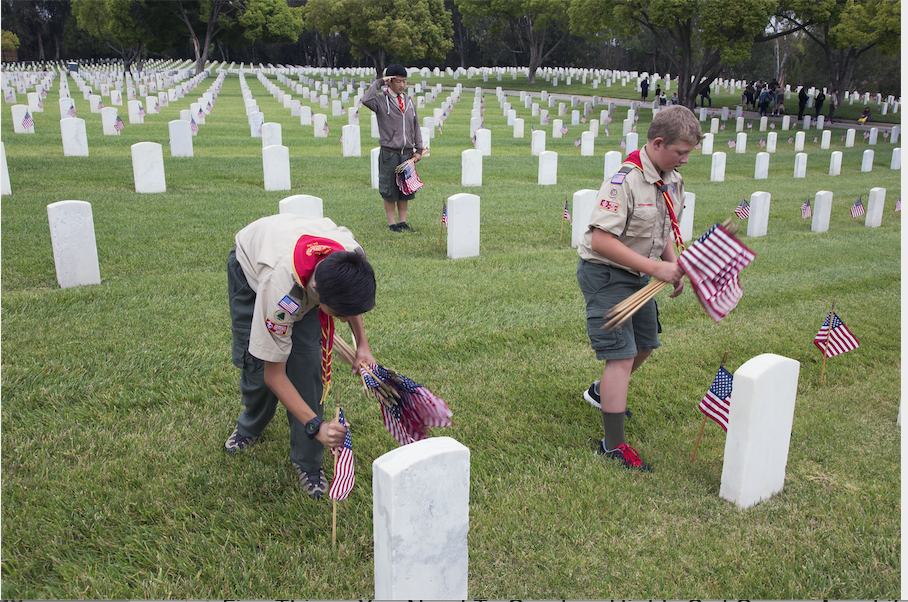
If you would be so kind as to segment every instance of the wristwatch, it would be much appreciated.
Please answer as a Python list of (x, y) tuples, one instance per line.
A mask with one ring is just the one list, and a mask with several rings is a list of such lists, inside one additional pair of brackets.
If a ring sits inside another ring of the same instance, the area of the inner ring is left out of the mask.
[(317, 434), (318, 434), (321, 423), (322, 424), (323, 420), (317, 416), (305, 423), (305, 429), (306, 433), (310, 439), (314, 439)]

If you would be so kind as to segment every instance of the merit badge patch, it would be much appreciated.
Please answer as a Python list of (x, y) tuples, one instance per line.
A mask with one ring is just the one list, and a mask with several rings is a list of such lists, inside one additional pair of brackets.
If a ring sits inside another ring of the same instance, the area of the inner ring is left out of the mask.
[(610, 183), (615, 184), (622, 184), (626, 178), (626, 174), (624, 173), (617, 173), (615, 174), (614, 174), (610, 182)]
[(615, 201), (603, 199), (600, 203), (600, 206), (605, 210), (614, 212), (618, 211), (619, 204)]
[(282, 308), (289, 312), (292, 316), (300, 307), (289, 295), (285, 295), (279, 302), (278, 305)]
[(279, 336), (284, 336), (287, 334), (288, 326), (286, 325), (277, 324), (270, 319), (266, 319), (266, 326), (268, 330), (275, 334)]

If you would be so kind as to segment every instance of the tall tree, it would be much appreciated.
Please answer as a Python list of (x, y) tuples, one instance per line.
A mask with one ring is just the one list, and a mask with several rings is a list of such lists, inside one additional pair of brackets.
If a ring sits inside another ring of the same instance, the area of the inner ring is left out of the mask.
[(303, 8), (307, 27), (325, 36), (340, 34), (351, 43), (353, 57), (370, 59), (378, 77), (382, 75), (389, 57), (393, 56), (402, 61), (415, 59), (432, 58), (442, 62), (452, 46), (452, 34), (451, 13), (445, 9), (443, 0), (310, 0)]
[(300, 7), (290, 7), (285, 0), (146, 0), (156, 9), (167, 13), (179, 23), (182, 30), (192, 45), (196, 61), (196, 74), (203, 71), (213, 44), (218, 38), (232, 46), (244, 47), (259, 39), (267, 43), (295, 43), (304, 27)]
[(708, 86), (720, 75), (727, 64), (742, 61), (748, 57), (756, 37), (762, 35), (777, 7), (777, 0), (690, 0), (683, 2), (672, 0), (573, 0), (569, 12), (572, 30), (576, 33), (594, 37), (628, 36), (642, 29), (650, 30), (671, 64), (671, 73), (679, 78), (678, 93), (680, 102), (690, 108), (694, 108), (697, 94), (703, 87)]
[(142, 0), (77, 0), (72, 3), (72, 12), (76, 19), (78, 27), (94, 38), (100, 40), (119, 55), (124, 62), (124, 69), (128, 71), (134, 63), (139, 63), (140, 69), (145, 45), (156, 38), (159, 33), (152, 24), (154, 20), (150, 17), (147, 6)]
[(534, 83), (536, 71), (566, 39), (569, 31), (569, 21), (567, 11), (571, 0), (455, 0), (467, 26), (472, 26), (478, 18), (489, 17), (493, 19), (492, 33), (499, 33), (508, 25), (516, 34), (517, 48), (511, 50), (515, 55), (520, 54), (526, 59), (525, 63), (528, 68), (528, 82)]
[(852, 84), (855, 66), (859, 58), (871, 49), (882, 55), (897, 54), (900, 50), (900, 0), (790, 0), (785, 4), (786, 10), (779, 16), (791, 24), (802, 27), (807, 37), (817, 45), (824, 55), (827, 72), (827, 85), (834, 90), (839, 90), (839, 101)]

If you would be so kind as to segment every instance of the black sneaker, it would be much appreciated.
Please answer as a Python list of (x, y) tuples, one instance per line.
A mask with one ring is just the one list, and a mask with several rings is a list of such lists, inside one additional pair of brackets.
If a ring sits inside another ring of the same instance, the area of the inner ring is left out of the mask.
[(408, 223), (404, 221), (397, 224), (399, 231), (405, 231), (414, 232), (414, 230), (410, 227)]
[(398, 224), (392, 224), (387, 227), (393, 232), (400, 232), (400, 228)]
[(300, 487), (311, 497), (315, 499), (319, 499), (328, 491), (328, 484), (322, 469), (307, 472), (303, 470), (299, 464), (292, 462), (291, 463), (296, 473)]
[(619, 444), (615, 449), (607, 451), (604, 438), (599, 443), (598, 454), (611, 458), (621, 460), (624, 466), (629, 469), (648, 472), (652, 472), (651, 468), (641, 460), (639, 454), (636, 449), (624, 443)]
[(257, 441), (257, 437), (245, 437), (238, 433), (238, 429), (235, 429), (224, 445), (225, 450), (229, 452), (234, 453), (244, 450), (253, 445)]
[[(584, 399), (590, 403), (594, 407), (601, 410), (601, 400), (599, 391), (600, 381), (597, 380), (592, 384), (588, 390), (584, 391), (583, 395)], [(632, 416), (632, 412), (626, 408), (625, 415), (629, 420)]]

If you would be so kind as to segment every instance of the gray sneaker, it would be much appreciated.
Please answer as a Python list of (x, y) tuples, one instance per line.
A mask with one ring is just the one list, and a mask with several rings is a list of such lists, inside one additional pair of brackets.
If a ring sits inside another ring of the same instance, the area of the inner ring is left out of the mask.
[(257, 441), (258, 437), (245, 437), (240, 434), (236, 428), (225, 443), (224, 447), (227, 452), (234, 453), (245, 450), (253, 445)]
[(307, 472), (302, 469), (299, 464), (292, 462), (291, 463), (296, 473), (300, 487), (311, 497), (315, 499), (321, 498), (328, 490), (328, 484), (326, 478), (322, 469)]

